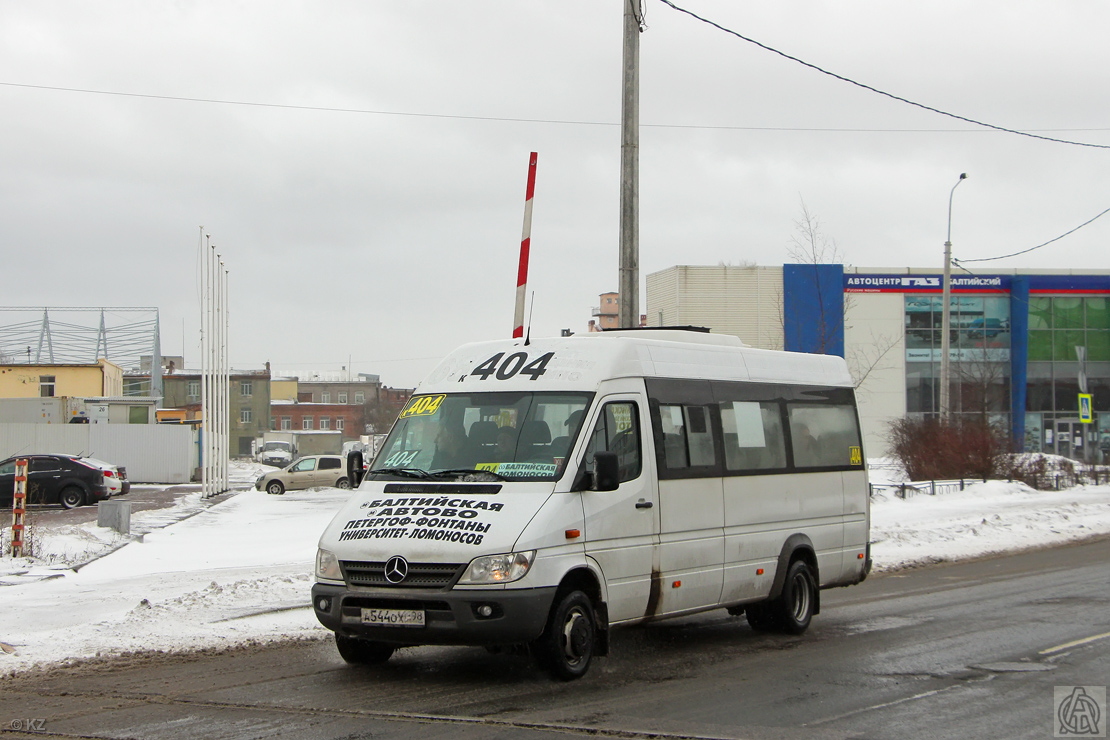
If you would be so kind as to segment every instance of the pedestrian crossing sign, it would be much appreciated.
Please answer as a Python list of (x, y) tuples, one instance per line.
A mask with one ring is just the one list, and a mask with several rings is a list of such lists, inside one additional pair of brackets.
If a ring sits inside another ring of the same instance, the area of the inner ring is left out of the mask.
[(1080, 393), (1078, 396), (1079, 418), (1082, 423), (1093, 423), (1092, 402), (1092, 394)]

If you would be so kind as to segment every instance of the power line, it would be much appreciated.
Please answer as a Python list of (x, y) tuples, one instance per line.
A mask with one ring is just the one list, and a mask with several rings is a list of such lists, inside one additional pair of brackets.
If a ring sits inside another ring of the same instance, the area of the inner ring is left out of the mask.
[[(0, 86), (29, 89), (169, 101), (322, 112), (460, 120), (588, 126), (618, 127), (620, 122), (512, 117), (483, 116), (320, 106), (167, 95), (95, 89), (40, 85), (0, 81)], [(834, 133), (992, 133), (981, 128), (969, 129), (894, 128), (755, 126), (652, 123), (641, 123), (641, 128), (707, 130)], [(1065, 128), (1061, 129), (1030, 129), (1044, 133), (1061, 132), (1106, 132), (1109, 128)]]
[(675, 10), (688, 15), (700, 21), (758, 47), (826, 75), (869, 91), (915, 107), (978, 126), (998, 131), (1046, 141), (1100, 149), (1110, 149), (1110, 145), (1104, 145), (1060, 139), (1008, 128), (980, 121), (932, 107), (876, 88), (830, 71), (752, 39), (678, 6), (669, 0), (659, 1)]
[(1110, 207), (1087, 221), (1060, 235), (1048, 241), (1036, 246), (1010, 254), (995, 257), (964, 260), (952, 260), (954, 264), (992, 261), (1005, 259), (1025, 254), (1048, 245), (1061, 239), (1071, 234), (1088, 225), (1107, 213), (1110, 213)]

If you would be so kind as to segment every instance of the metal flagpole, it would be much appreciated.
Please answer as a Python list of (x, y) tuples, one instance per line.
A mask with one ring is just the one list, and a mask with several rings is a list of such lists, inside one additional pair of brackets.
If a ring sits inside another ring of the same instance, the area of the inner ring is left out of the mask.
[(222, 269), (222, 290), (223, 322), (221, 347), (224, 385), (223, 398), (225, 406), (225, 431), (223, 453), (221, 457), (221, 491), (229, 491), (230, 426), (231, 411), (230, 406), (230, 371), (228, 347), (229, 322), (228, 289), (228, 269), (221, 263)]
[(209, 413), (208, 361), (209, 325), (209, 292), (208, 288), (209, 276), (209, 236), (205, 234), (202, 249), (201, 272), (201, 375), (200, 379), (201, 393), (201, 422), (202, 434), (201, 455), (202, 497), (209, 497), (209, 481), (210, 439), (213, 434), (212, 419)]

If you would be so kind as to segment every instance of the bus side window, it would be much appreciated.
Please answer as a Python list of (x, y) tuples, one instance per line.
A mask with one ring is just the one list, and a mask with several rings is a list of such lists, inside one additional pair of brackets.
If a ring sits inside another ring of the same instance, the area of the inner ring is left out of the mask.
[(715, 464), (715, 455), (709, 408), (705, 406), (684, 406), (690, 466), (711, 466)]
[(659, 410), (664, 443), (664, 455), (665, 467), (669, 469), (680, 469), (689, 467), (685, 436), (685, 430), (682, 405), (660, 405)]
[(786, 467), (785, 447), (778, 402), (728, 401), (719, 404), (724, 437), (726, 471), (739, 471), (779, 469)]
[(594, 451), (609, 451), (618, 455), (619, 481), (624, 482), (639, 477), (642, 469), (642, 458), (637, 408), (636, 404), (629, 402), (615, 402), (606, 404), (591, 435), (586, 457), (587, 464), (592, 463)]
[(811, 467), (844, 466), (850, 463), (852, 447), (860, 447), (860, 435), (854, 408), (846, 405), (787, 403), (795, 467)]
[(709, 407), (698, 405), (666, 405), (660, 404), (661, 430), (663, 434), (665, 468), (672, 470), (678, 470), (694, 467), (713, 466), (716, 462), (712, 424)]

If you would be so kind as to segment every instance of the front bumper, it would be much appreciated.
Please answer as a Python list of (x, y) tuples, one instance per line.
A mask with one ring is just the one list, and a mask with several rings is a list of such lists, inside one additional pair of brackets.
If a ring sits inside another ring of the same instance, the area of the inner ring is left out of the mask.
[[(503, 645), (527, 643), (537, 639), (544, 629), (557, 587), (511, 590), (449, 590), (397, 589), (365, 589), (353, 590), (341, 585), (315, 583), (312, 588), (312, 601), (315, 614), (323, 626), (339, 634), (400, 645)], [(425, 612), (425, 625), (420, 627), (363, 625), (361, 621), (362, 607), (420, 610)], [(484, 605), (492, 607), (493, 614), (488, 617), (479, 617), (478, 608)]]

